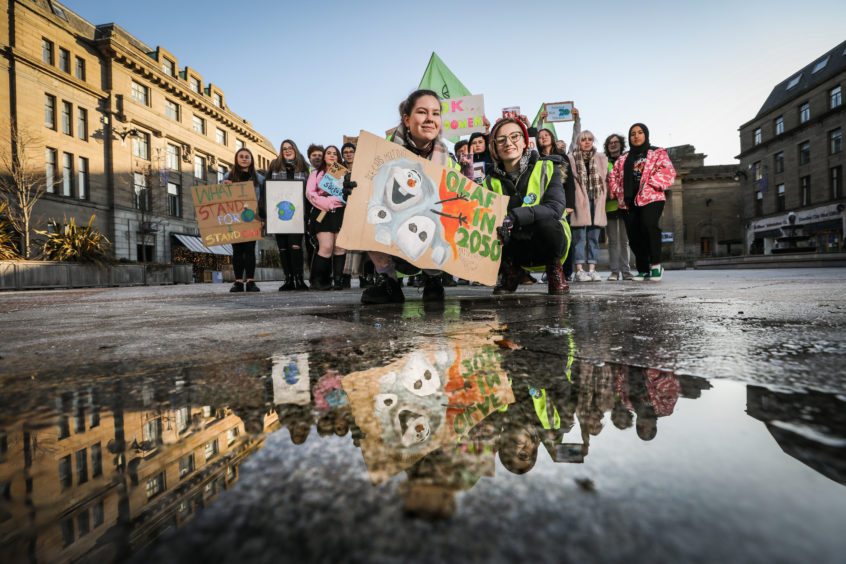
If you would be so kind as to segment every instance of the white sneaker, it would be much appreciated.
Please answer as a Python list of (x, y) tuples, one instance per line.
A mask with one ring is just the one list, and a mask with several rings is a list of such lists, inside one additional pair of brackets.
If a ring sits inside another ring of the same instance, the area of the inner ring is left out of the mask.
[(574, 276), (574, 281), (579, 282), (588, 282), (592, 280), (591, 276), (587, 272), (583, 270), (578, 270)]
[(607, 278), (606, 280), (609, 281), (617, 281), (621, 278), (619, 278), (619, 273), (615, 272), (612, 272)]
[(589, 274), (591, 281), (597, 282), (601, 282), (601, 277), (596, 270), (590, 270), (588, 274)]

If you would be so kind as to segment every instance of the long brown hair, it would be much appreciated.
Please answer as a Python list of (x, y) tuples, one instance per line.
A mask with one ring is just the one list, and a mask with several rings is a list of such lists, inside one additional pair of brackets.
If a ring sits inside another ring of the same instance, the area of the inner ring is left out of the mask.
[(323, 160), (321, 166), (318, 170), (325, 172), (327, 170), (326, 157), (325, 159), (326, 152), (330, 149), (335, 149), (338, 155), (337, 163), (343, 165), (342, 158), (342, 154), (338, 147), (333, 145), (328, 145), (323, 151)]
[(230, 174), (230, 180), (237, 183), (239, 180), (232, 177), (234, 173), (238, 174), (243, 171), (239, 167), (237, 158), (239, 153), (244, 152), (248, 153), (250, 155), (251, 161), (250, 165), (247, 171), (249, 173), (253, 183), (256, 186), (260, 184), (255, 165), (255, 159), (253, 154), (248, 148), (244, 147), (236, 151), (232, 171)]
[(294, 173), (309, 173), (309, 168), (305, 158), (300, 152), (295, 142), (289, 139), (284, 139), (280, 145), (279, 156), (270, 164), (270, 172), (280, 172), (286, 169), (287, 164), (283, 154), (283, 148), (286, 143), (290, 144), (294, 150), (295, 156), (293, 164)]

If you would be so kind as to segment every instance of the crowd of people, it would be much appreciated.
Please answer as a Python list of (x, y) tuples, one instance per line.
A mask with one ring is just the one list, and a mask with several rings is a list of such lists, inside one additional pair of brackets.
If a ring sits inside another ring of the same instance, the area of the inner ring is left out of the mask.
[[(495, 294), (513, 293), (521, 283), (535, 283), (531, 272), (542, 272), (550, 295), (560, 295), (569, 291), (568, 281), (587, 282), (601, 281), (597, 268), (601, 230), (607, 235), (611, 273), (606, 280), (660, 281), (663, 276), (660, 220), (665, 201), (665, 190), (674, 183), (675, 171), (665, 150), (650, 144), (648, 127), (640, 122), (630, 126), (627, 138), (615, 133), (608, 136), (600, 152), (593, 132), (581, 129), (580, 113), (574, 109), (574, 130), (570, 147), (560, 140), (542, 112), (537, 127), (530, 127), (525, 116), (501, 118), (492, 125), (485, 119), (487, 133), (474, 133), (466, 140), (457, 141), (452, 153), (442, 138), (441, 98), (431, 90), (415, 90), (399, 105), (399, 123), (389, 136), (389, 140), (434, 163), (459, 170), (465, 177), (507, 198), (509, 211), (496, 231), (503, 252)], [(236, 152), (234, 169), (228, 173), (223, 183), (253, 181), (263, 222), (266, 217), (265, 180), (301, 180), (305, 197), (307, 225), (304, 233), (275, 235), (285, 279), (279, 291), (338, 290), (351, 287), (351, 278), (358, 275), (364, 304), (403, 303), (402, 276), (412, 276), (423, 288), (423, 301), (443, 301), (445, 284), (455, 284), (452, 276), (437, 270), (422, 270), (402, 258), (382, 252), (347, 251), (335, 244), (345, 216), (345, 200), (322, 189), (319, 185), (328, 168), (337, 162), (351, 170), (357, 147), (349, 142), (340, 147), (310, 144), (304, 157), (292, 140), (286, 138), (265, 176), (256, 170), (252, 153), (244, 147)], [(255, 242), (233, 243), (234, 292), (259, 292), (255, 281)], [(348, 174), (344, 179), (344, 193), (348, 195), (357, 187)], [(309, 260), (309, 285), (304, 281), (304, 261)], [(634, 255), (637, 274), (630, 272), (630, 249)], [(530, 148), (534, 138), (538, 148)]]

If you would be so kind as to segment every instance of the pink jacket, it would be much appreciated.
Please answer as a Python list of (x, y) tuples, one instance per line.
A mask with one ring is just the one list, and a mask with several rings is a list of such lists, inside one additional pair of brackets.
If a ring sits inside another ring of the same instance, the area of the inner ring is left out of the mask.
[(330, 211), (337, 208), (343, 207), (345, 204), (337, 197), (329, 195), (317, 186), (326, 172), (314, 170), (308, 177), (306, 188), (306, 197), (314, 206), (322, 211)]
[[(636, 206), (643, 206), (649, 203), (666, 199), (664, 191), (674, 184), (676, 172), (666, 152), (662, 147), (648, 151), (639, 189), (635, 201)], [(622, 210), (627, 208), (624, 199), (624, 164), (630, 153), (625, 153), (617, 159), (609, 176), (610, 196), (618, 199), (619, 206)]]

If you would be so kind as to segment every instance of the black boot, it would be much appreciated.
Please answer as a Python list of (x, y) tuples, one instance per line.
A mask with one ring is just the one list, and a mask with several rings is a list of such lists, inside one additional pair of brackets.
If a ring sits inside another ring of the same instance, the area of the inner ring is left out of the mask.
[(444, 301), (444, 292), (443, 277), (440, 275), (431, 275), (424, 273), (422, 275), (424, 288), (422, 298), (424, 302)]
[(291, 291), (295, 289), (294, 278), (291, 263), (291, 252), (287, 249), (280, 249), (280, 259), (282, 268), (284, 272), (285, 280), (284, 284), (279, 287), (278, 291)]
[(325, 291), (331, 289), (330, 279), (332, 263), (332, 259), (320, 256), (319, 254), (314, 254), (311, 272), (310, 286), (312, 290)]
[(332, 278), (333, 282), (332, 286), (332, 290), (344, 290), (344, 277), (343, 270), (346, 259), (346, 255), (333, 255), (332, 262), (332, 267), (333, 273)]
[(404, 297), (401, 285), (397, 279), (383, 274), (377, 274), (377, 278), (375, 284), (364, 291), (361, 296), (361, 300), (362, 304), (373, 304), (404, 303)]
[(302, 248), (294, 248), (290, 250), (290, 259), (294, 282), (294, 290), (300, 291), (309, 289), (307, 284), (303, 281), (303, 252)]

